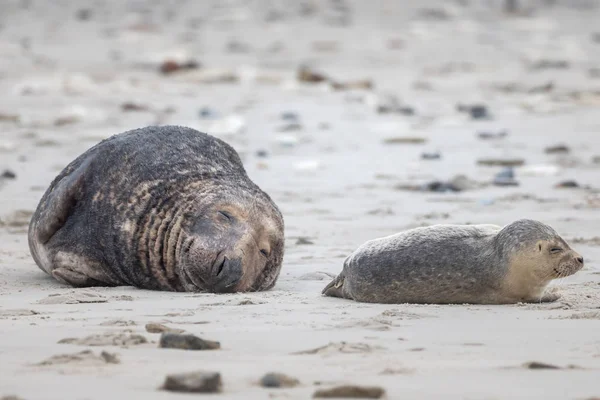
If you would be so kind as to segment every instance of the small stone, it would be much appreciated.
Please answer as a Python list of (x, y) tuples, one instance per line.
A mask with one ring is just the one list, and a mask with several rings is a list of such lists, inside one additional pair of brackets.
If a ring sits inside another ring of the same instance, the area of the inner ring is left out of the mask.
[(493, 184), (497, 186), (517, 186), (520, 184), (515, 179), (514, 169), (511, 167), (507, 167), (502, 170), (494, 177)]
[(482, 131), (477, 133), (477, 136), (481, 139), (485, 140), (496, 139), (500, 139), (505, 138), (508, 134), (509, 133), (505, 130), (497, 132)]
[(0, 178), (5, 179), (16, 179), (17, 176), (15, 172), (12, 171), (7, 169), (8, 170), (4, 170), (2, 174), (1, 173)]
[(86, 21), (90, 19), (92, 15), (92, 13), (91, 9), (87, 9), (83, 8), (85, 9), (79, 9), (76, 13), (75, 15), (77, 19), (82, 21)]
[(375, 399), (382, 398), (385, 394), (385, 390), (380, 387), (373, 387), (349, 385), (342, 386), (339, 386), (328, 389), (319, 389), (313, 394), (313, 398), (352, 398)]
[(269, 388), (292, 388), (300, 384), (299, 380), (297, 379), (281, 373), (267, 373), (261, 378), (260, 382), (261, 386)]
[(528, 362), (524, 364), (523, 365), (524, 368), (531, 369), (560, 369), (560, 367), (555, 365), (539, 362), (534, 362), (536, 361), (532, 362)]
[(555, 186), (557, 188), (578, 188), (581, 186), (574, 180), (568, 180), (557, 183)]
[(374, 85), (371, 80), (356, 80), (358, 81), (342, 82), (331, 82), (331, 87), (335, 90), (341, 91), (344, 90), (369, 90), (373, 89)]
[(286, 111), (288, 112), (283, 112), (281, 115), (281, 119), (287, 121), (293, 122), (297, 122), (299, 120), (299, 116), (296, 112)]
[(268, 152), (265, 150), (261, 150), (263, 149), (256, 151), (256, 156), (260, 158), (267, 158), (268, 156)]
[(159, 348), (164, 348), (188, 350), (213, 350), (220, 349), (220, 342), (205, 340), (194, 335), (168, 332), (164, 332), (161, 336), (159, 344)]
[(177, 72), (185, 70), (191, 70), (200, 68), (200, 64), (198, 62), (191, 60), (183, 63), (179, 63), (175, 61), (171, 60), (165, 60), (161, 65), (159, 69), (162, 74), (167, 75)]
[(21, 120), (20, 119), (19, 115), (15, 114), (8, 114), (0, 112), (0, 122), (10, 122), (17, 123)]
[(501, 159), (488, 158), (484, 159), (477, 160), (477, 164), (485, 166), (521, 166), (525, 164), (525, 160), (523, 159)]
[(328, 78), (324, 75), (320, 73), (314, 71), (308, 67), (302, 65), (298, 70), (297, 74), (297, 78), (300, 82), (311, 83), (318, 83), (326, 81)]
[(167, 391), (197, 393), (216, 393), (221, 391), (222, 383), (220, 373), (214, 372), (196, 371), (198, 372), (185, 373), (168, 375), (166, 378), (162, 388)]
[(490, 117), (487, 106), (481, 104), (469, 105), (457, 105), (457, 111), (462, 112), (469, 114), (471, 118), (476, 120), (479, 119), (489, 119)]
[(292, 122), (294, 123), (289, 123), (278, 128), (277, 130), (280, 132), (288, 132), (302, 130), (303, 128), (301, 124), (296, 122)]
[(167, 326), (162, 324), (156, 323), (149, 323), (145, 325), (145, 328), (148, 333), (181, 333), (185, 331), (181, 329), (167, 327)]
[(299, 237), (296, 242), (296, 245), (312, 245), (315, 243), (309, 239), (305, 237)]
[(131, 102), (126, 102), (121, 105), (121, 110), (125, 112), (138, 111), (148, 111), (149, 107), (145, 105), (135, 103)]
[(427, 153), (429, 152), (425, 152), (421, 154), (421, 159), (428, 160), (436, 160), (441, 159), (441, 154), (438, 152), (433, 152)]
[(558, 144), (560, 145), (555, 145), (547, 147), (544, 150), (546, 154), (566, 154), (570, 152), (570, 148), (567, 146), (563, 144)]
[(390, 138), (385, 138), (383, 141), (384, 144), (421, 144), (426, 142), (426, 139), (422, 137), (388, 137)]
[(530, 68), (533, 70), (538, 70), (559, 69), (567, 69), (570, 67), (570, 63), (565, 60), (552, 60), (544, 59), (536, 62), (532, 64)]
[(210, 108), (208, 107), (202, 107), (199, 111), (199, 117), (204, 119), (205, 118), (215, 118), (217, 113)]
[(114, 364), (119, 364), (120, 362), (120, 360), (117, 354), (115, 353), (111, 353), (104, 351), (102, 351), (100, 355), (103, 360), (107, 363)]

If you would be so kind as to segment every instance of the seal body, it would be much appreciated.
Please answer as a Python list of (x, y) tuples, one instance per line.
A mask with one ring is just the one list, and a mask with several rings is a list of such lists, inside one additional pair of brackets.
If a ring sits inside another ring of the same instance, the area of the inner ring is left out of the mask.
[(583, 258), (578, 254), (549, 226), (537, 221), (522, 219), (503, 227), (492, 225), (438, 225), (413, 229), (390, 236), (369, 241), (361, 246), (345, 260), (343, 270), (323, 291), (324, 295), (376, 303), (419, 303), (442, 304), (461, 303), (484, 304), (504, 304), (522, 302), (554, 301), (560, 297), (555, 293), (544, 293), (548, 283), (553, 279), (571, 275), (583, 267)]
[(267, 290), (275, 284), (281, 269), (284, 247), (284, 225), (282, 215), (270, 197), (249, 179), (235, 150), (223, 141), (189, 128), (173, 126), (152, 126), (115, 135), (95, 145), (72, 162), (56, 177), (42, 198), (30, 222), (28, 239), (31, 253), (38, 267), (63, 282), (77, 287), (128, 285), (154, 290), (227, 292)]

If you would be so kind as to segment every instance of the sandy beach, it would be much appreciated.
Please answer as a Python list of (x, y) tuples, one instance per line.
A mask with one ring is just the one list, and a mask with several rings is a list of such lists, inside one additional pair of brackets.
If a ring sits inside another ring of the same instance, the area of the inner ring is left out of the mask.
[[(600, 397), (600, 186), (600, 1), (523, 1), (518, 13), (505, 14), (501, 1), (206, 1), (27, 1), (5, 0), (0, 5), (0, 298), (0, 399), (44, 400), (161, 399), (198, 396), (233, 399), (309, 399), (317, 390), (347, 384), (381, 387), (387, 399), (590, 399)], [(223, 138), (238, 151), (250, 178), (272, 197), (285, 217), (286, 249), (281, 276), (274, 289), (263, 293), (214, 294), (153, 292), (127, 287), (73, 289), (53, 280), (35, 265), (27, 246), (27, 224), (41, 196), (58, 172), (85, 150), (113, 134), (152, 124), (185, 125)], [(344, 259), (364, 241), (410, 228), (441, 223), (505, 225), (519, 218), (534, 218), (553, 226), (585, 259), (585, 267), (575, 275), (553, 282), (563, 297), (554, 303), (493, 306), (457, 305), (364, 304), (320, 296), (322, 288), (341, 270)], [(160, 389), (167, 375), (201, 370), (221, 373), (222, 393), (199, 395), (171, 393)], [(159, 335), (145, 331), (147, 323), (160, 323), (222, 344), (220, 350), (190, 351), (158, 348)], [(285, 373), (301, 382), (293, 388), (267, 389), (257, 383), (266, 372)], [(315, 74), (303, 81), (297, 72), (302, 65)], [(545, 363), (559, 368), (528, 369), (529, 362)], [(510, 173), (500, 164), (513, 165), (509, 186), (501, 177)], [(117, 356), (118, 362), (107, 361), (102, 352)]]

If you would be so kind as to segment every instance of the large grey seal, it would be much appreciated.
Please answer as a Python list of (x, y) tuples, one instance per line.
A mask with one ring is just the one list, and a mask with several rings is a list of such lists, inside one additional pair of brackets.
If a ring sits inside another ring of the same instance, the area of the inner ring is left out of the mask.
[(32, 255), (38, 266), (58, 280), (77, 287), (127, 285), (156, 290), (229, 292), (267, 290), (274, 285), (280, 272), (284, 249), (284, 224), (282, 214), (269, 196), (250, 180), (236, 151), (222, 140), (186, 127), (168, 126), (153, 126), (121, 133), (104, 140), (88, 150), (73, 161), (56, 177), (42, 198), (32, 218), (29, 229), (29, 244)]
[(549, 226), (534, 220), (520, 219), (504, 227), (493, 225), (437, 225), (413, 229), (390, 236), (369, 241), (361, 246), (345, 260), (343, 270), (323, 291), (324, 295), (376, 303), (414, 303), (447, 304), (456, 303), (491, 304), (505, 304), (521, 302), (548, 302), (557, 300), (560, 296), (556, 293), (543, 293), (551, 280), (572, 275), (584, 266), (583, 258), (577, 253)]

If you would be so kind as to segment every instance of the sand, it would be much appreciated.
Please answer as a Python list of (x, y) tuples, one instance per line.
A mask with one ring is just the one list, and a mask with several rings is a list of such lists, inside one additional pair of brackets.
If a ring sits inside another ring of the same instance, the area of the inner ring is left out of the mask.
[[(523, 2), (527, 9), (518, 15), (505, 15), (498, 1), (442, 2), (347, 1), (348, 13), (330, 2), (272, 2), (150, 2), (140, 1), (48, 2), (4, 1), (0, 6), (0, 173), (8, 168), (17, 178), (0, 180), (0, 396), (16, 395), (23, 399), (162, 399), (176, 396), (159, 389), (167, 375), (201, 370), (220, 372), (224, 390), (213, 397), (236, 399), (308, 399), (316, 390), (349, 383), (384, 388), (389, 399), (585, 399), (600, 395), (600, 254), (598, 172), (600, 113), (600, 38), (598, 1)], [(249, 176), (274, 198), (285, 216), (287, 241), (283, 270), (277, 285), (270, 292), (226, 295), (152, 292), (127, 287), (72, 289), (53, 280), (36, 267), (29, 254), (26, 235), (28, 219), (48, 184), (69, 161), (103, 138), (133, 128), (156, 123), (192, 126), (227, 140), (240, 152)], [(320, 291), (341, 268), (344, 258), (364, 241), (416, 226), (444, 223), (490, 223), (502, 225), (526, 216), (551, 224), (587, 260), (584, 270), (554, 284), (564, 297), (554, 303), (499, 306), (375, 305), (321, 297)], [(159, 335), (144, 330), (147, 323), (158, 323), (222, 343), (219, 351), (187, 351), (158, 348)], [(449, 179), (461, 174), (482, 185), (455, 194), (399, 190), (397, 186)], [(335, 91), (329, 83), (299, 84), (295, 71), (303, 63), (341, 83), (369, 79), (375, 88)], [(488, 185), (502, 168), (477, 164), (484, 158), (522, 159), (525, 165), (514, 168), (519, 186)], [(284, 373), (301, 381), (295, 388), (267, 389), (256, 384), (266, 372)], [(201, 69), (168, 75), (157, 72), (161, 62), (168, 59), (199, 61)], [(387, 94), (397, 96), (401, 105), (414, 108), (414, 115), (377, 113)], [(458, 104), (485, 104), (493, 118), (477, 121), (456, 110)], [(522, 364), (533, 361), (553, 364), (561, 369), (526, 369)], [(568, 144), (567, 154), (546, 154), (546, 146)], [(477, 132), (508, 132), (500, 139), (482, 140)], [(554, 186), (563, 180), (577, 180), (579, 188), (559, 189)], [(422, 160), (422, 152), (441, 152), (440, 160)], [(298, 114), (297, 125), (281, 117), (286, 112)], [(130, 340), (131, 335), (143, 335), (148, 341)]]

